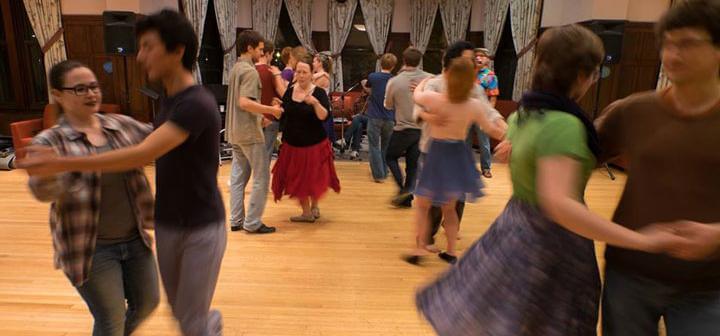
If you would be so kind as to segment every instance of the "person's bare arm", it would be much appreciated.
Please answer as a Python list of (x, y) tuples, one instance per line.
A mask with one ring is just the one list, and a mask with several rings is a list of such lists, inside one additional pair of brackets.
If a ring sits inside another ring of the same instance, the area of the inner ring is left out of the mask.
[(488, 103), (481, 100), (474, 99), (474, 102), (479, 109), (475, 115), (475, 121), (481, 128), (484, 132), (493, 138), (499, 140), (503, 140), (507, 128), (507, 124), (501, 118), (497, 119), (492, 123), (488, 117), (489, 114), (487, 110), (492, 108)]
[(282, 107), (275, 105), (269, 106), (261, 104), (247, 97), (240, 96), (238, 100), (238, 107), (244, 110), (252, 113), (261, 114), (270, 114), (278, 118), (280, 117), (283, 111)]
[(317, 78), (315, 82), (315, 85), (325, 90), (329, 90), (330, 84), (329, 78), (325, 76), (320, 76), (322, 77)]
[(488, 98), (488, 100), (491, 106), (494, 108), (496, 107), (497, 100), (497, 96), (492, 96)]

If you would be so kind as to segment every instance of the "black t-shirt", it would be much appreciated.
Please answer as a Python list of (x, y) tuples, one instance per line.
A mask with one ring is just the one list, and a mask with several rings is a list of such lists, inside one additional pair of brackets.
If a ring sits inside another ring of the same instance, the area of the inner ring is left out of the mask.
[[(318, 118), (312, 106), (302, 102), (297, 102), (292, 99), (294, 86), (287, 89), (283, 98), (283, 104), (284, 112), (281, 118), (281, 122), (283, 125), (283, 141), (292, 146), (301, 147), (311, 146), (319, 143), (326, 139), (327, 135), (323, 126), (323, 121)], [(325, 91), (316, 86), (312, 94), (326, 110), (330, 109), (329, 99)]]
[(217, 182), (221, 121), (217, 104), (212, 94), (204, 88), (196, 85), (188, 88), (171, 97), (162, 98), (160, 112), (155, 121), (156, 128), (168, 120), (188, 132), (189, 136), (183, 143), (156, 160), (156, 221), (159, 225), (170, 224), (186, 227), (198, 227), (217, 223), (225, 218), (224, 206)]

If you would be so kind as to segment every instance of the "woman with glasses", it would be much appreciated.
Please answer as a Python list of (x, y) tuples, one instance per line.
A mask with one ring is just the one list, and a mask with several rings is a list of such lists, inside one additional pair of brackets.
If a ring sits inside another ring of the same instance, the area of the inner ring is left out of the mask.
[[(154, 199), (147, 179), (142, 169), (109, 173), (89, 172), (70, 172), (47, 177), (31, 177), (29, 183), (32, 193), (38, 200), (51, 203), (50, 226), (55, 256), (55, 267), (61, 268), (86, 303), (95, 320), (93, 335), (130, 335), (159, 303), (157, 267), (151, 248), (151, 239), (146, 230), (152, 227)], [(98, 113), (102, 97), (100, 86), (93, 71), (77, 61), (64, 61), (52, 67), (48, 76), (52, 95), (61, 113), (58, 125), (42, 132), (33, 139), (33, 145), (52, 147), (60, 156), (82, 156), (104, 152), (140, 143), (152, 130), (150, 124), (143, 124), (123, 115)]]

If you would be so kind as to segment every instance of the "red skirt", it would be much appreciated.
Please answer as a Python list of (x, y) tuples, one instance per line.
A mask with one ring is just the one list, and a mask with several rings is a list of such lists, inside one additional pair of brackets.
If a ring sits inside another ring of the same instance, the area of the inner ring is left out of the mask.
[(273, 177), (272, 182), (272, 189), (275, 201), (280, 200), (285, 194), (292, 198), (303, 199), (309, 197), (318, 199), (326, 193), (328, 188), (332, 188), (336, 193), (340, 193), (340, 183), (334, 165), (334, 155), (328, 139), (317, 144), (306, 147), (295, 147), (284, 142), (280, 149), (279, 157), (272, 170)]

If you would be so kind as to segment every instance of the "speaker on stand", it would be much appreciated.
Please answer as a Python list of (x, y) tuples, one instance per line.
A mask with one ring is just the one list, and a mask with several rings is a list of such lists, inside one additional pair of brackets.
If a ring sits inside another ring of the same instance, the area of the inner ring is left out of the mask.
[(136, 14), (132, 12), (124, 11), (103, 11), (103, 24), (104, 44), (105, 54), (110, 55), (121, 56), (122, 58), (125, 71), (125, 77), (123, 91), (120, 104), (125, 111), (130, 104), (130, 98), (127, 72), (128, 67), (127, 57), (136, 53), (136, 38), (135, 34)]
[[(600, 109), (600, 101), (601, 87), (603, 80), (611, 75), (611, 70), (610, 65), (619, 63), (622, 55), (622, 50), (624, 26), (624, 22), (610, 21), (596, 21), (591, 23), (589, 28), (599, 36), (603, 44), (605, 51), (605, 56), (601, 66), (599, 76), (596, 85), (595, 100), (595, 104), (592, 115), (593, 120), (599, 117)], [(617, 179), (607, 163), (603, 164), (611, 180)]]

